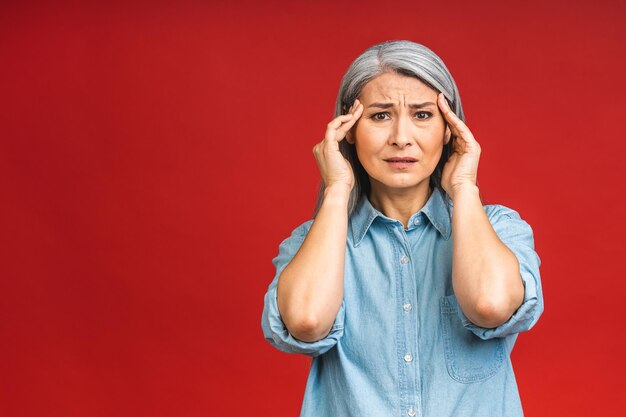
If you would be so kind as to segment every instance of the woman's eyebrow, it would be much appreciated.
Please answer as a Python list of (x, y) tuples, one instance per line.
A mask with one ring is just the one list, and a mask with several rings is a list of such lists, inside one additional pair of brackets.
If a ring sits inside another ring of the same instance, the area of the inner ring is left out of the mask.
[[(371, 108), (373, 107), (385, 109), (389, 108), (394, 107), (394, 103), (382, 102), (377, 102), (371, 104), (367, 106), (367, 108)], [(409, 104), (409, 108), (415, 109), (422, 108), (435, 105), (435, 103), (431, 102), (424, 102), (422, 103), (415, 103)]]

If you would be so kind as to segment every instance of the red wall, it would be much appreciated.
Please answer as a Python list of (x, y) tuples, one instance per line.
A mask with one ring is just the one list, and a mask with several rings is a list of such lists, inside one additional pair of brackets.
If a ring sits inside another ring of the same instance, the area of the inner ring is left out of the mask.
[(626, 34), (624, 2), (445, 2), (252, 2), (105, 2), (106, 6), (80, 2), (34, 3), (14, 1), (0, 4), (0, 416), (33, 416), (296, 416), (299, 411), (310, 359), (277, 352), (263, 338), (260, 325), (263, 296), (273, 276), (272, 263), (280, 241), (311, 215), (319, 178), (312, 151), (331, 117), (340, 79), (350, 62), (367, 47), (386, 39), (409, 39), (428, 45), (444, 59), (459, 85), (469, 125), (483, 149), (479, 180), (485, 201), (512, 206), (532, 225), (541, 259), (546, 311), (535, 329), (520, 337), (513, 356), (526, 416), (623, 416), (625, 281), (622, 265), (625, 247), (624, 196)]

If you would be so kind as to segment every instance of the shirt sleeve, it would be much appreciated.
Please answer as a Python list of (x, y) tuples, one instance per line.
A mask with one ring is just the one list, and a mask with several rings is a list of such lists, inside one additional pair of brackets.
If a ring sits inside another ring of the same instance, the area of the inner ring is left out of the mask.
[(291, 235), (280, 244), (278, 255), (272, 260), (276, 270), (276, 274), (265, 295), (262, 319), (262, 328), (265, 339), (272, 345), (283, 352), (304, 354), (313, 357), (321, 355), (336, 345), (343, 334), (345, 311), (345, 306), (343, 301), (334, 323), (328, 335), (324, 338), (314, 342), (304, 342), (293, 337), (288, 330), (282, 320), (277, 303), (277, 286), (279, 277), (283, 270), (293, 258), (301, 246), (314, 220), (309, 220), (294, 230)]
[(457, 310), (465, 327), (482, 339), (488, 339), (507, 336), (530, 330), (538, 320), (543, 311), (544, 307), (539, 268), (540, 264), (540, 259), (534, 249), (534, 243), (533, 232), (529, 224), (522, 219), (516, 211), (501, 205), (494, 205), (484, 207), (494, 230), (503, 243), (514, 253), (518, 260), (520, 268), (520, 273), (524, 287), (524, 296), (523, 303), (507, 322), (495, 328), (483, 328), (472, 323), (459, 308)]

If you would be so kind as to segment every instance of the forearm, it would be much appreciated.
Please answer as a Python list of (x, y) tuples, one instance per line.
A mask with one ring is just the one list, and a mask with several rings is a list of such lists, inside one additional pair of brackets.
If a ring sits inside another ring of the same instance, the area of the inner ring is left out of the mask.
[(453, 198), (454, 206), (452, 220), (453, 252), (453, 287), (460, 306), (467, 317), (476, 325), (489, 328), (496, 327), (509, 319), (523, 301), (524, 291), (517, 258), (498, 237), (492, 227), (481, 203), (477, 186), (464, 186), (455, 191)]
[(283, 321), (293, 336), (304, 341), (313, 341), (321, 339), (330, 331), (343, 299), (343, 282), (347, 227), (347, 210), (350, 189), (341, 186), (326, 189), (324, 201), (300, 249), (280, 275), (277, 288), (278, 306)]

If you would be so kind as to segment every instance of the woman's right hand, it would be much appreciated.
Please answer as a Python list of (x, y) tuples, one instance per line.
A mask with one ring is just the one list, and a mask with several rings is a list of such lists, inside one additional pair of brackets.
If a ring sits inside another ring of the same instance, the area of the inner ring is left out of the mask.
[(363, 106), (357, 98), (347, 114), (338, 116), (328, 124), (324, 140), (314, 146), (313, 150), (321, 176), (327, 189), (336, 185), (346, 185), (350, 191), (354, 185), (354, 174), (349, 162), (344, 158), (339, 149), (339, 144), (345, 137), (348, 131), (352, 128), (363, 112)]

